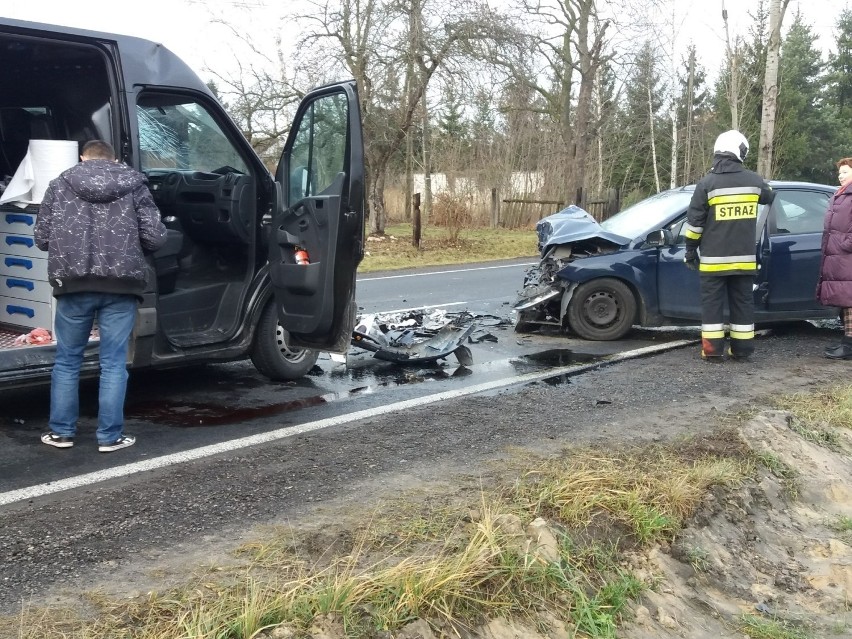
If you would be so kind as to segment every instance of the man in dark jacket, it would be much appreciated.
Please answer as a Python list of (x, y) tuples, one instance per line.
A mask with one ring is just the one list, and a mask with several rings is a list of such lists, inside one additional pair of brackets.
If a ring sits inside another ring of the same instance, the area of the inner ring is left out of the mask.
[(754, 323), (753, 285), (757, 269), (756, 254), (756, 235), (759, 204), (771, 204), (774, 194), (766, 181), (756, 173), (745, 168), (742, 163), (748, 152), (748, 141), (739, 131), (731, 130), (718, 136), (714, 146), (714, 158), (711, 170), (697, 185), (691, 200), (685, 228), (686, 244), (685, 261), (688, 267), (700, 271), (702, 310), (702, 358), (719, 361), (724, 355), (725, 333), (724, 313), (726, 301), (729, 311), (730, 345), (727, 353), (734, 359), (746, 359), (753, 353)]
[(51, 382), (50, 431), (41, 436), (42, 443), (59, 448), (73, 447), (79, 413), (78, 385), (83, 356), (96, 318), (98, 327), (100, 372), (98, 425), (96, 435), (100, 452), (110, 452), (133, 445), (136, 438), (124, 434), (124, 402), (128, 375), (126, 365), (129, 339), (135, 323), (137, 307), (146, 286), (146, 263), (143, 252), (153, 252), (165, 243), (166, 231), (142, 174), (116, 160), (113, 148), (106, 142), (94, 139), (83, 146), (80, 164), (68, 169), (50, 183), (41, 204), (34, 230), (35, 242), (40, 249), (48, 251), (48, 274), (56, 298), (54, 327), (57, 347)]

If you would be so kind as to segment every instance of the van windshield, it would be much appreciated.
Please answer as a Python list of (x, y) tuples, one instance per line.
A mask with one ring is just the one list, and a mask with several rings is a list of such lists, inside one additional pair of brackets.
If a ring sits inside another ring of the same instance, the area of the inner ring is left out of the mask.
[(175, 104), (174, 96), (147, 95), (139, 105), (138, 112), (141, 165), (143, 171), (162, 169), (210, 172), (231, 172), (248, 173), (248, 167), (238, 151), (206, 109), (200, 104), (190, 101)]

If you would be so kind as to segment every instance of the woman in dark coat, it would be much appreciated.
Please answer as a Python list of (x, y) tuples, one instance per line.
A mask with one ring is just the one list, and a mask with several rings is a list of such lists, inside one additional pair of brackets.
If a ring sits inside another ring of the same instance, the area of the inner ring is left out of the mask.
[(852, 158), (844, 158), (837, 162), (840, 187), (830, 200), (825, 218), (822, 242), (822, 256), (817, 291), (817, 298), (823, 305), (840, 307), (844, 329), (844, 335), (839, 346), (827, 348), (824, 356), (833, 359), (852, 359)]

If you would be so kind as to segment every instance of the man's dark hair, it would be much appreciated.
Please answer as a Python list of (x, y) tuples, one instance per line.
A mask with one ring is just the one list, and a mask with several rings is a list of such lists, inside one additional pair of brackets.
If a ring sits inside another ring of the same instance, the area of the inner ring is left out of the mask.
[(115, 152), (112, 146), (108, 143), (102, 140), (90, 140), (84, 144), (84, 145), (80, 154), (88, 159), (116, 160)]

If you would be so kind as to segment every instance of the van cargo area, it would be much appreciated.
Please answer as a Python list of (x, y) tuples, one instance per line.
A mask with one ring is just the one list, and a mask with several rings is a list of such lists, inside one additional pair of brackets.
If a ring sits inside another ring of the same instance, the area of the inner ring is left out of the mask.
[[(157, 322), (169, 342), (176, 348), (220, 342), (233, 336), (239, 326), (243, 297), (261, 256), (256, 249), (259, 232), (255, 179), (212, 113), (190, 92), (139, 92), (136, 113), (126, 111), (115, 99), (121, 77), (106, 46), (2, 34), (0, 38), (0, 178), (5, 186), (23, 162), (31, 140), (74, 140), (80, 145), (93, 138), (108, 140), (125, 158), (131, 144), (118, 133), (123, 118), (139, 135), (139, 168), (148, 176), (149, 186), (170, 234), (166, 246), (151, 257), (150, 294), (158, 296)], [(0, 321), (2, 350), (16, 346), (11, 338), (38, 326), (52, 331), (52, 298), (46, 275), (46, 254), (32, 247), (32, 230), (39, 203), (14, 202), (0, 205)]]
[[(212, 90), (184, 61), (159, 43), (138, 37), (0, 18), (0, 389), (48, 383), (57, 352), (53, 324), (56, 302), (48, 276), (47, 254), (35, 246), (33, 232), (43, 194), (50, 181), (77, 162), (84, 143), (95, 138), (111, 143), (120, 161), (143, 173), (168, 232), (166, 245), (148, 257), (148, 276), (128, 353), (128, 368), (160, 368), (248, 359), (267, 378), (284, 381), (302, 378), (316, 363), (319, 349), (343, 353), (349, 345), (355, 313), (355, 272), (364, 250), (364, 164), (361, 118), (356, 84), (352, 79), (317, 87), (306, 94), (293, 111), (283, 110), (276, 125), (288, 134), (274, 141), (277, 169), (269, 168)], [(81, 376), (92, 377), (99, 373), (97, 331), (85, 351)]]

